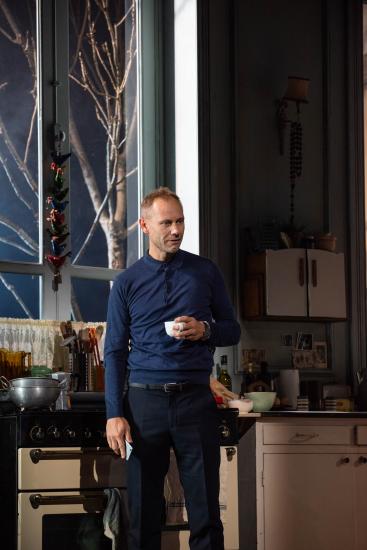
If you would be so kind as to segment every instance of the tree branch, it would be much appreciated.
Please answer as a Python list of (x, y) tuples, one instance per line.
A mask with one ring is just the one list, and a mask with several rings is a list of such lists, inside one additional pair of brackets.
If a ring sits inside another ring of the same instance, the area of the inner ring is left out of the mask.
[(0, 115), (0, 135), (2, 135), (5, 144), (23, 176), (31, 189), (35, 194), (38, 198), (38, 187), (31, 174), (27, 166), (20, 157), (13, 144), (6, 129), (6, 128), (4, 123)]
[[(108, 190), (101, 204), (100, 208), (97, 212), (90, 229), (87, 236), (78, 252), (72, 261), (72, 265), (76, 264), (79, 259), (83, 253), (86, 247), (90, 241), (98, 226), (98, 222), (104, 207), (115, 185), (111, 185)], [(127, 174), (126, 173), (125, 179), (126, 179), (138, 171), (137, 167), (136, 167)], [(132, 231), (138, 223), (136, 220), (127, 230), (127, 232)]]
[(11, 293), (17, 302), (26, 314), (28, 318), (33, 319), (33, 315), (27, 307), (22, 299), (17, 292), (13, 284), (8, 283), (2, 274), (0, 272), (0, 280), (8, 291), (11, 292)]
[(0, 214), (0, 223), (18, 235), (19, 238), (25, 243), (33, 250), (38, 254), (38, 245), (28, 234), (28, 233), (15, 223), (4, 216)]
[(35, 219), (37, 219), (38, 214), (34, 209), (31, 204), (30, 201), (23, 197), (23, 196), (19, 190), (17, 185), (12, 176), (7, 165), (7, 159), (3, 157), (3, 156), (0, 152), (0, 161), (7, 176), (10, 184), (19, 200), (31, 211)]
[(4, 242), (3, 243), (18, 249), (22, 251), (28, 255), (32, 257), (37, 257), (37, 254), (25, 248), (11, 239), (0, 237), (0, 242)]

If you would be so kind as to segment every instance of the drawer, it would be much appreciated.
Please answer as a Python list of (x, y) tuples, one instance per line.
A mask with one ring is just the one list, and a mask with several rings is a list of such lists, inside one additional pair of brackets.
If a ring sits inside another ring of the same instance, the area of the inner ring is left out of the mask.
[(354, 426), (323, 426), (301, 425), (281, 425), (267, 424), (263, 426), (263, 443), (266, 445), (351, 445), (354, 443)]
[(359, 445), (367, 445), (367, 426), (365, 425), (358, 425), (360, 426), (356, 426), (356, 444)]

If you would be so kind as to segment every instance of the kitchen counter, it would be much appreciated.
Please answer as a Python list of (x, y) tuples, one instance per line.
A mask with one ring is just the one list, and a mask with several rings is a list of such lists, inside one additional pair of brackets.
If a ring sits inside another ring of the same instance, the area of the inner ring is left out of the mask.
[(307, 418), (367, 418), (367, 411), (353, 411), (349, 412), (331, 411), (308, 411), (286, 410), (274, 410), (270, 411), (255, 413), (239, 413), (239, 418), (250, 418), (254, 419), (258, 418), (283, 417), (292, 417), (296, 418), (298, 417)]

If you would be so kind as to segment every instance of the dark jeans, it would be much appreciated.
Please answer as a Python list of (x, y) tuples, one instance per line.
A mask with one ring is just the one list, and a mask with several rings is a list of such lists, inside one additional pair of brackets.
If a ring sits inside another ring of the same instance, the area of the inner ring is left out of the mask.
[(128, 489), (130, 516), (129, 550), (160, 550), (162, 522), (165, 508), (164, 493), (164, 479), (169, 467), (170, 448), (174, 448), (181, 481), (184, 491), (190, 529), (190, 550), (224, 550), (223, 531), (219, 509), (219, 477), (220, 455), (218, 420), (216, 405), (209, 386), (196, 385), (182, 392), (166, 393), (161, 390), (149, 390), (130, 387), (125, 398), (126, 416), (131, 426), (134, 450), (128, 462)]

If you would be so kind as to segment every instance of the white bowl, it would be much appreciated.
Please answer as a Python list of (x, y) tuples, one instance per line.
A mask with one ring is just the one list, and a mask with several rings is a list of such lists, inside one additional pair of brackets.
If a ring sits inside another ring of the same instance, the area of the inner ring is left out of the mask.
[(240, 413), (246, 413), (250, 412), (253, 408), (253, 401), (249, 399), (236, 399), (232, 400), (228, 400), (228, 406), (231, 408), (236, 408), (238, 409)]
[(245, 394), (245, 398), (253, 400), (253, 412), (262, 412), (270, 410), (274, 404), (276, 396), (276, 392), (251, 392)]

